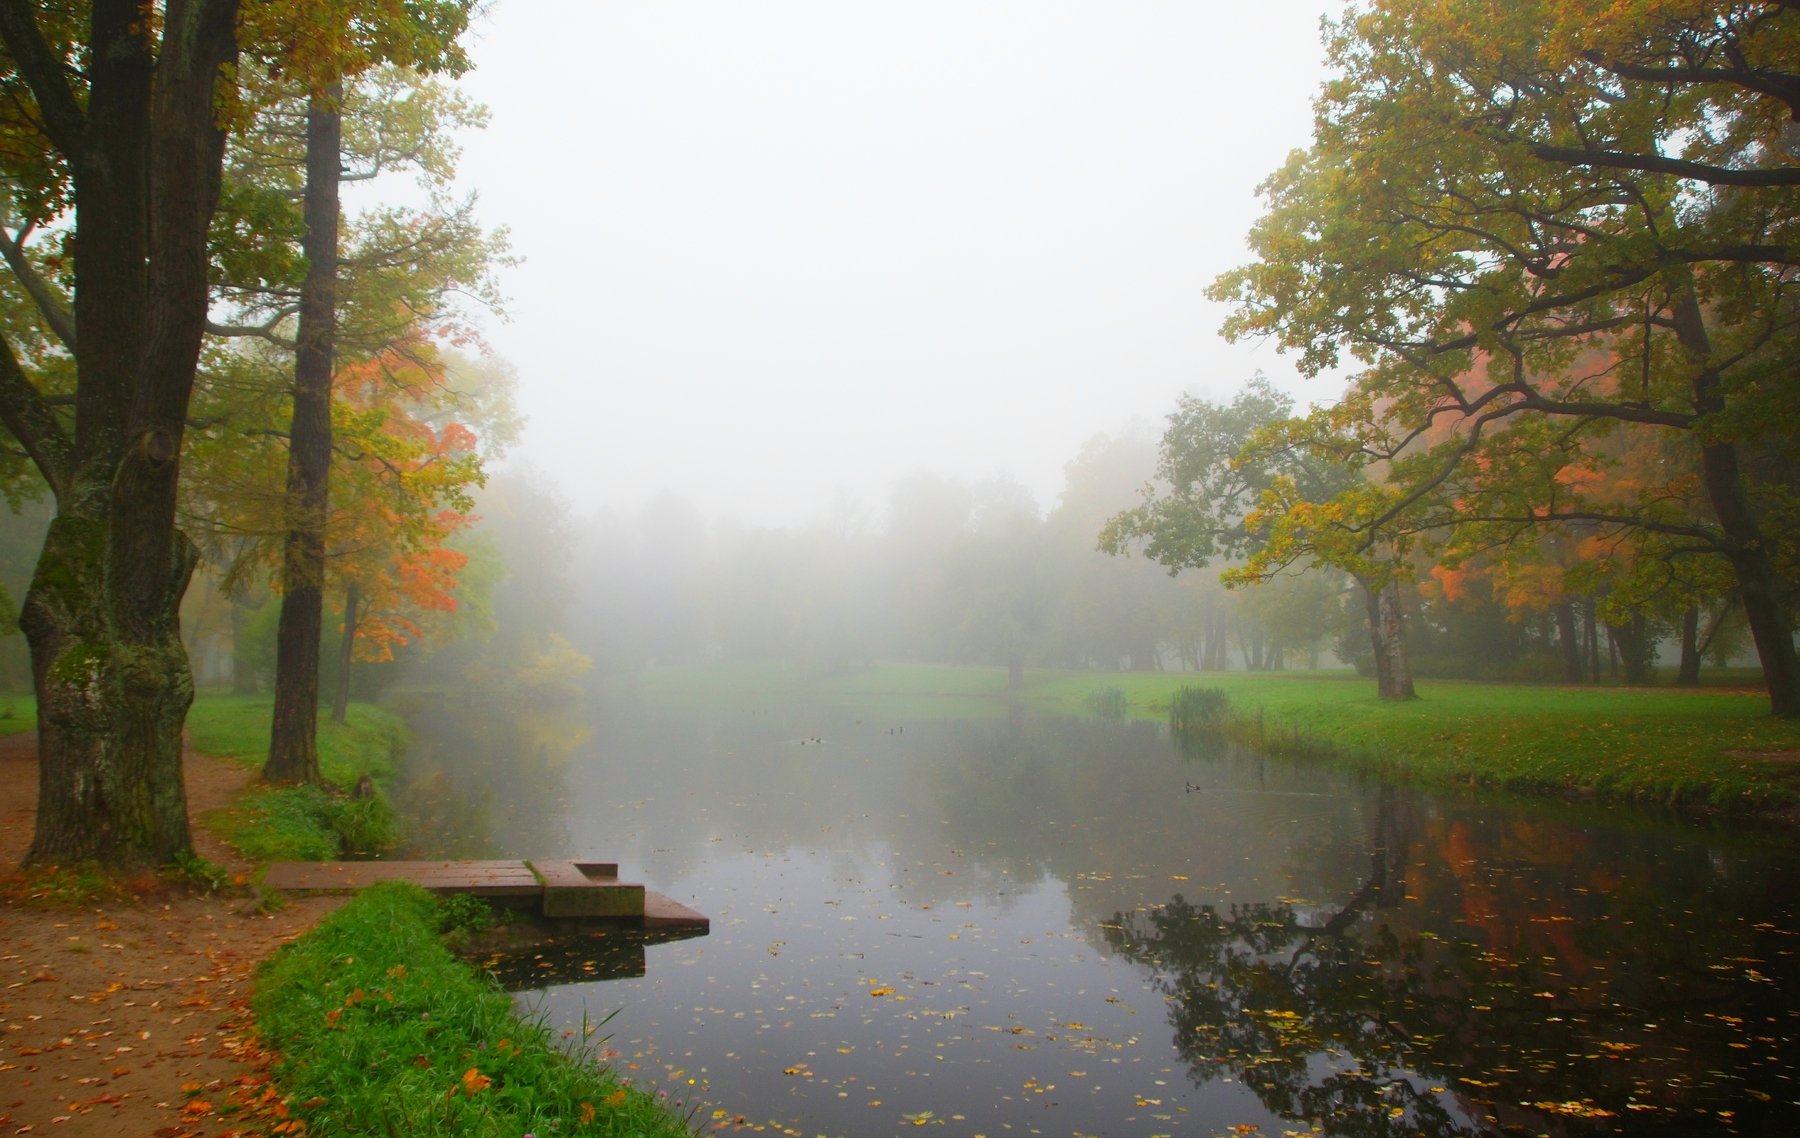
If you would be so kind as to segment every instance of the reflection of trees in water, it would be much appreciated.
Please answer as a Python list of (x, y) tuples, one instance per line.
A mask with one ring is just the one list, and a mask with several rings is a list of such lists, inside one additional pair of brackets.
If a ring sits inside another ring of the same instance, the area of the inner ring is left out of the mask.
[(578, 709), (566, 703), (539, 703), (524, 707), (504, 703), (464, 706), (442, 703), (412, 711), (408, 718), (416, 737), (402, 763), (398, 803), (406, 822), (412, 856), (471, 857), (526, 856), (567, 852), (566, 775), (570, 758), (592, 734)]
[[(1683, 1133), (1709, 1122), (1721, 1131), (1789, 1133), (1794, 1117), (1792, 1016), (1769, 1016), (1767, 972), (1751, 975), (1741, 963), (1753, 957), (1769, 968), (1767, 929), (1752, 931), (1738, 918), (1751, 899), (1737, 896), (1716, 912), (1683, 912), (1675, 935), (1659, 935), (1671, 893), (1701, 909), (1712, 864), (1702, 851), (1651, 874), (1654, 852), (1596, 851), (1582, 830), (1544, 828), (1525, 820), (1479, 828), (1432, 813), (1414, 823), (1404, 799), (1386, 790), (1379, 799), (1363, 881), (1339, 906), (1314, 908), (1292, 903), (1196, 904), (1179, 897), (1147, 914), (1121, 915), (1108, 925), (1107, 938), (1121, 955), (1147, 967), (1168, 999), (1174, 1042), (1197, 1082), (1234, 1075), (1273, 1112), (1345, 1135), (1586, 1134), (1614, 1131)], [(1569, 898), (1598, 902), (1583, 919), (1570, 914)]]

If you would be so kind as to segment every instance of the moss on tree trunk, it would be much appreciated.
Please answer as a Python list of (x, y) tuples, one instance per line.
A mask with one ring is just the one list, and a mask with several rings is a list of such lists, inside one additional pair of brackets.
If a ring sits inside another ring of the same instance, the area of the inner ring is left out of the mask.
[(104, 521), (65, 515), (53, 520), (20, 616), (29, 637), (39, 716), (39, 811), (27, 863), (56, 864), (91, 859), (109, 867), (130, 868), (166, 862), (191, 848), (182, 767), (182, 725), (193, 698), (192, 678), (175, 613), (196, 559), (191, 544), (181, 537), (169, 564), (140, 572), (157, 579), (151, 614), (138, 633), (127, 633), (115, 617), (108, 560), (113, 536)]

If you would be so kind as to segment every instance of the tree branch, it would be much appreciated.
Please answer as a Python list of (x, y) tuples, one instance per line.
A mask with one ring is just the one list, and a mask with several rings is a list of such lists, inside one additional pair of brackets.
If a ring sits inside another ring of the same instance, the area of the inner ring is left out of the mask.
[(0, 226), (0, 254), (36, 305), (49, 327), (70, 353), (75, 354), (77, 349), (74, 313), (63, 305), (48, 284), (37, 273), (25, 255), (23, 245), (31, 227), (27, 225), (21, 227), (16, 237), (9, 236), (4, 226)]
[(1696, 179), (1712, 184), (1751, 187), (1800, 186), (1800, 167), (1736, 169), (1658, 155), (1557, 146), (1538, 143), (1530, 145), (1531, 153), (1540, 159), (1565, 164), (1663, 174)]
[(72, 443), (66, 431), (42, 394), (20, 367), (10, 342), (0, 336), (0, 420), (25, 450), (57, 497), (63, 497), (72, 469)]
[(84, 112), (67, 80), (63, 62), (44, 39), (34, 14), (38, 5), (27, 0), (0, 0), (0, 35), (36, 100), (44, 132), (50, 142), (64, 157), (72, 160), (78, 155), (86, 123)]
[(276, 311), (264, 323), (257, 325), (228, 325), (208, 320), (205, 333), (220, 338), (258, 338), (287, 350), (292, 350), (297, 346), (294, 340), (281, 337), (275, 330), (280, 324), (298, 311), (298, 305), (290, 305)]

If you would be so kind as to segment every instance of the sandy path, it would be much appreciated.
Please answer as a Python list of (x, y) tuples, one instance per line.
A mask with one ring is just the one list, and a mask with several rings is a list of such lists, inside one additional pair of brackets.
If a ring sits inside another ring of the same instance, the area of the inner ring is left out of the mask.
[[(0, 877), (14, 887), (0, 901), (0, 1135), (214, 1136), (267, 1134), (277, 1121), (263, 1096), (262, 1056), (248, 1039), (246, 1001), (254, 966), (283, 942), (299, 934), (340, 901), (331, 897), (296, 901), (274, 914), (255, 914), (243, 896), (201, 897), (151, 883), (132, 897), (81, 907), (48, 908), (19, 900), (15, 869), (29, 845), (37, 796), (35, 738), (27, 734), (0, 738)], [(190, 815), (228, 804), (248, 786), (253, 774), (226, 761), (190, 752), (185, 759)], [(238, 873), (253, 869), (229, 847), (196, 827), (196, 852)]]

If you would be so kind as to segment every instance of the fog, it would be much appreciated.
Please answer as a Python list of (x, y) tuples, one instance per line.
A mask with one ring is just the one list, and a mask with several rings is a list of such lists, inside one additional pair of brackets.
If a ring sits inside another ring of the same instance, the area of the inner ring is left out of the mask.
[(628, 4), (502, 0), (476, 28), (464, 90), (492, 110), (489, 129), (467, 137), (460, 170), (486, 224), (507, 226), (521, 263), (503, 273), (510, 318), (487, 331), (489, 346), (516, 366), (527, 433), (510, 460), (556, 483), (578, 514), (637, 511), (663, 493), (693, 504), (705, 521), (787, 526), (852, 515), (876, 520), (898, 481), (919, 471), (973, 483), (1004, 475), (1049, 510), (1068, 464), (1095, 433), (1160, 421), (1184, 389), (1223, 396), (1259, 367), (1285, 386), (1294, 372), (1270, 346), (1227, 345), (1216, 333), (1224, 312), (1202, 295), (1216, 274), (1248, 259), (1243, 237), (1259, 212), (1254, 186), (1311, 135), (1310, 101), (1322, 79), (1318, 22), (1324, 6), (1311, 0), (1276, 0), (1243, 9), (1188, 3), (718, 3)]

